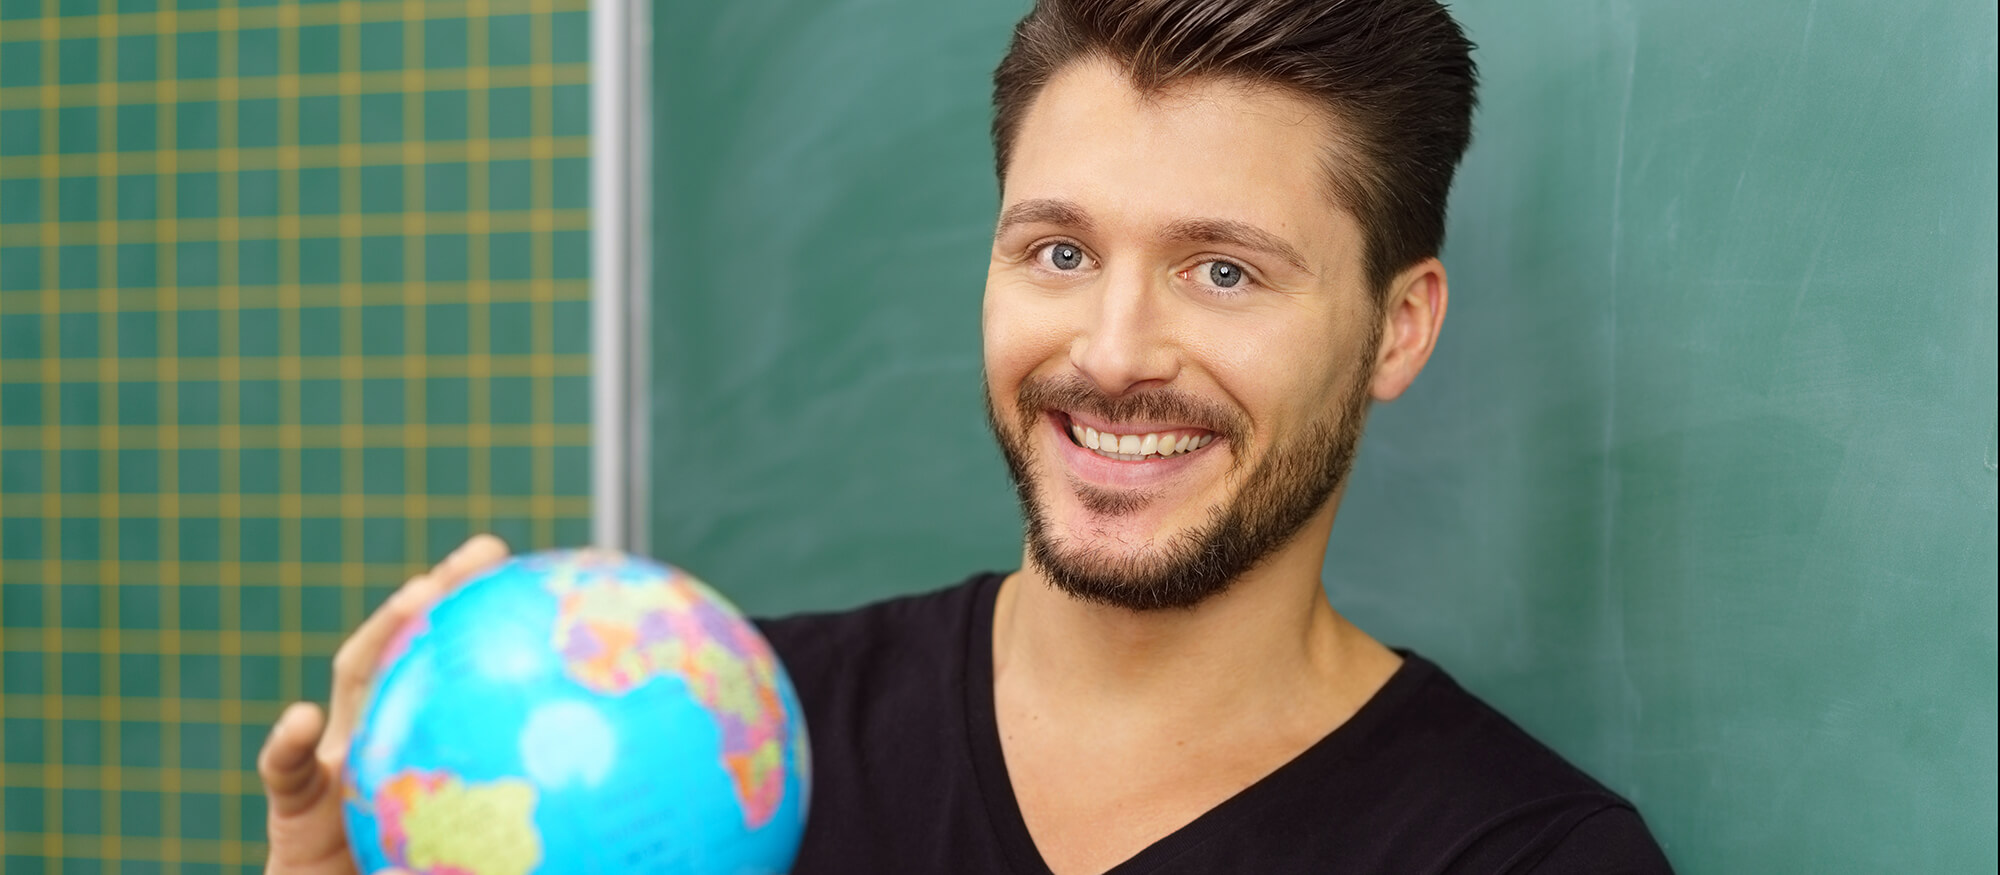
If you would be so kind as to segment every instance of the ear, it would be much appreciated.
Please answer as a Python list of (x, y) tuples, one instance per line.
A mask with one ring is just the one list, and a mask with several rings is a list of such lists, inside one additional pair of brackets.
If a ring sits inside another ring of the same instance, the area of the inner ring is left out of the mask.
[(1393, 401), (1405, 391), (1425, 366), (1434, 347), (1446, 314), (1449, 296), (1446, 270), (1437, 258), (1431, 256), (1402, 271), (1392, 282), (1381, 309), (1382, 331), (1371, 387), (1372, 397), (1378, 401)]

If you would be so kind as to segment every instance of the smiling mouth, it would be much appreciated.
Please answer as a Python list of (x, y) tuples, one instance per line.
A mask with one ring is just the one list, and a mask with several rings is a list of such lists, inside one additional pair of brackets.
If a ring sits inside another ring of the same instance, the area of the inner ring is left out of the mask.
[(1120, 434), (1107, 431), (1103, 432), (1071, 421), (1064, 415), (1064, 427), (1073, 443), (1104, 458), (1128, 462), (1154, 461), (1193, 453), (1212, 443), (1216, 437), (1215, 433), (1200, 429), (1181, 429), (1153, 432)]

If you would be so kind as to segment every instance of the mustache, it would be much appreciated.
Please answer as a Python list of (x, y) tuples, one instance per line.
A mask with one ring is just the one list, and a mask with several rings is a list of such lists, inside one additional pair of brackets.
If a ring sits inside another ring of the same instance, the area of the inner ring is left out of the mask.
[(1023, 431), (1031, 430), (1044, 410), (1059, 410), (1082, 413), (1113, 422), (1152, 420), (1185, 424), (1216, 433), (1225, 439), (1233, 451), (1242, 445), (1241, 438), (1248, 427), (1238, 410), (1171, 387), (1118, 396), (1107, 396), (1077, 375), (1032, 377), (1023, 381), (1017, 393), (1017, 404)]

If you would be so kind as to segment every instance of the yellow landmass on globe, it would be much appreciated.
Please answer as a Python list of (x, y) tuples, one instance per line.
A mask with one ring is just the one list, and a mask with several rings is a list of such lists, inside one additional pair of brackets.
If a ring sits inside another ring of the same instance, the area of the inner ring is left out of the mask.
[(713, 640), (706, 640), (699, 645), (691, 659), (692, 676), (708, 680), (708, 688), (700, 691), (720, 711), (737, 717), (747, 724), (756, 724), (774, 709), (763, 692), (772, 680), (768, 677), (757, 677), (748, 661)]
[(507, 779), (471, 786), (456, 778), (448, 778), (425, 793), (414, 795), (400, 821), (406, 838), (406, 859), (409, 866), (419, 871), (448, 871), (479, 875), (527, 875), (541, 863), (542, 847), (532, 821), (536, 793), (528, 781)]
[(773, 796), (766, 807), (776, 807), (776, 795), (782, 794), (783, 748), (774, 737), (766, 740), (747, 752), (724, 754), (725, 765), (736, 785), (740, 796), (746, 799), (753, 799), (761, 794)]

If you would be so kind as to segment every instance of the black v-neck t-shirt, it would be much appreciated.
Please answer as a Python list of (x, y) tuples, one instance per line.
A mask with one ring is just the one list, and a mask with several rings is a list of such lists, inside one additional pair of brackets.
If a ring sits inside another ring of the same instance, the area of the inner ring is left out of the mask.
[[(1352, 718), (1272, 773), (1109, 871), (1118, 875), (1200, 873), (1662, 873), (1669, 865), (1632, 806), (1560, 758), (1421, 657), (1406, 651), (1402, 667)], [(836, 873), (991, 873), (1049, 875), (1019, 810), (1008, 776), (993, 707), (992, 616), (1001, 575), (985, 574), (943, 591), (888, 601), (847, 612), (760, 621), (797, 688), (810, 734), (813, 772), (808, 824), (793, 875)]]

